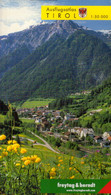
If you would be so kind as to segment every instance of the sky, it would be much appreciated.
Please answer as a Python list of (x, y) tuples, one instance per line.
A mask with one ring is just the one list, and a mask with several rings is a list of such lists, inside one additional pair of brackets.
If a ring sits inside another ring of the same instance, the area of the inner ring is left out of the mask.
[[(41, 5), (104, 5), (111, 6), (111, 0), (54, 0), (56, 1), (52, 0), (0, 0), (0, 36), (2, 35), (6, 35), (10, 33), (16, 32), (29, 28), (30, 26), (39, 24), (41, 21)], [(91, 29), (96, 30), (111, 30), (111, 21), (87, 21), (83, 20), (85, 21), (74, 21), (80, 25), (85, 26)]]

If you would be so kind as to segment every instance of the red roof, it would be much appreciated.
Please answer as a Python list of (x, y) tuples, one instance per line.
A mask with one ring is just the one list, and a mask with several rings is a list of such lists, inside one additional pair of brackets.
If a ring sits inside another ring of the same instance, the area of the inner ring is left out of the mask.
[(107, 138), (109, 139), (107, 140), (111, 141), (111, 136)]

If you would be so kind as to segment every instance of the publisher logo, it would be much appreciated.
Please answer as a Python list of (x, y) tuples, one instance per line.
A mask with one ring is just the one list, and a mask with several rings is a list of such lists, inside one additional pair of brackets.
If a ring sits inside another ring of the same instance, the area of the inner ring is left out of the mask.
[(79, 8), (79, 15), (82, 19), (83, 18), (87, 16), (87, 8)]

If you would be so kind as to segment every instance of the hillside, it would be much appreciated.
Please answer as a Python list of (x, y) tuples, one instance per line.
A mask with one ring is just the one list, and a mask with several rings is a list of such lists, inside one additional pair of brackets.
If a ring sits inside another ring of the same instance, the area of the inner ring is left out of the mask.
[[(26, 100), (30, 98), (35, 98), (42, 97), (46, 98), (51, 97), (51, 98), (62, 97), (80, 90), (87, 89), (91, 88), (99, 84), (108, 77), (111, 73), (111, 50), (103, 40), (101, 33), (97, 33), (93, 31), (85, 30), (81, 27), (71, 21), (58, 21), (54, 23), (37, 26), (28, 30), (23, 31), (18, 33), (14, 33), (5, 38), (1, 37), (1, 53), (0, 72), (0, 98), (4, 99), (8, 99), (11, 101), (19, 101)], [(41, 40), (41, 42), (37, 42), (37, 40)], [(33, 44), (31, 46), (29, 42)], [(46, 34), (47, 28), (48, 30)], [(30, 40), (34, 39), (34, 41)]]
[(92, 36), (88, 34), (82, 30), (78, 30), (67, 39), (65, 40), (59, 36), (55, 35), (50, 40), (40, 47), (30, 55), (19, 63), (12, 67), (3, 77), (1, 81), (0, 90), (2, 95), (2, 99), (8, 93), (8, 100), (14, 101), (28, 99), (28, 97), (58, 97), (67, 95), (73, 93), (78, 90), (87, 89), (93, 86), (100, 84), (111, 72), (111, 63), (110, 65), (111, 57), (111, 52), (108, 46), (101, 40), (96, 37)]

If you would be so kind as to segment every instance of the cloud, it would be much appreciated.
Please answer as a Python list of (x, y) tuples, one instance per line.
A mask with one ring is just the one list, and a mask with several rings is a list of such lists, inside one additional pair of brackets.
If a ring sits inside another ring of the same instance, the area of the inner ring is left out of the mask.
[(28, 28), (33, 25), (37, 25), (38, 23), (34, 20), (31, 20), (24, 22), (22, 25), (18, 23), (13, 23), (9, 25), (7, 25), (2, 22), (0, 22), (0, 27), (1, 25), (0, 32), (0, 36), (3, 35), (8, 35), (10, 33), (21, 31)]
[(40, 8), (39, 8), (35, 10), (33, 8), (27, 7), (16, 8), (12, 7), (14, 8), (0, 8), (0, 13), (1, 17), (0, 17), (2, 21), (7, 22), (18, 22), (31, 19), (32, 18), (36, 18), (40, 17)]
[(12, 7), (8, 8), (0, 8), (0, 35), (6, 35), (10, 33), (20, 31), (25, 29), (32, 25), (36, 25), (39, 21), (40, 23), (41, 17), (41, 10), (39, 5), (38, 9), (36, 6), (36, 10), (34, 7), (25, 7), (13, 8), (15, 7), (11, 8)]

